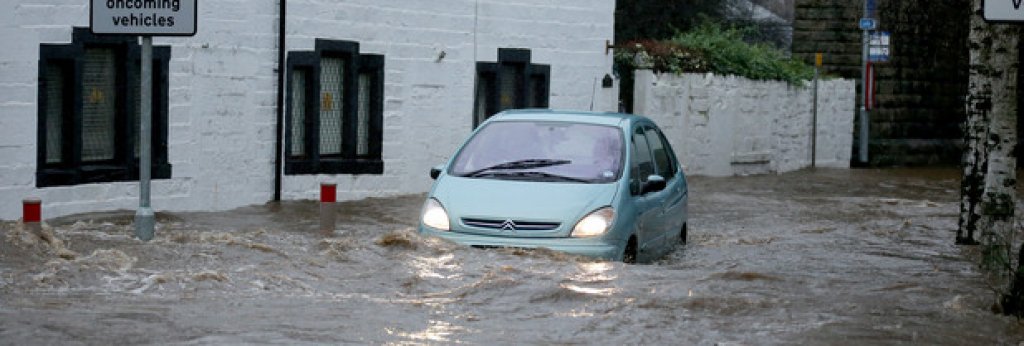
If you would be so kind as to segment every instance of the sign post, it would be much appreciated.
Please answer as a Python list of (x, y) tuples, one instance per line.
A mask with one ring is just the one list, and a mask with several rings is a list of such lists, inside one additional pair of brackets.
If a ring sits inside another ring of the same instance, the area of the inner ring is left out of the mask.
[(155, 224), (155, 214), (151, 206), (150, 195), (152, 160), (152, 36), (192, 36), (196, 34), (197, 20), (197, 0), (91, 0), (90, 5), (90, 26), (93, 34), (132, 35), (142, 36), (141, 58), (140, 117), (139, 142), (139, 207), (135, 216), (135, 236), (141, 240), (146, 241), (153, 239)]
[(868, 161), (869, 128), (870, 124), (868, 111), (865, 106), (867, 94), (867, 66), (869, 58), (869, 33), (877, 28), (878, 24), (873, 15), (875, 11), (875, 0), (864, 0), (863, 10), (865, 15), (860, 19), (859, 26), (862, 31), (862, 99), (860, 111), (859, 122), (860, 129), (858, 139), (859, 143), (858, 160), (865, 165)]
[(155, 214), (151, 206), (150, 196), (151, 166), (151, 148), (152, 138), (151, 134), (152, 122), (151, 116), (152, 92), (152, 36), (142, 36), (141, 69), (141, 88), (140, 151), (140, 172), (139, 176), (140, 186), (140, 198), (139, 207), (135, 216), (135, 233), (140, 240), (147, 241), (153, 238), (155, 230)]

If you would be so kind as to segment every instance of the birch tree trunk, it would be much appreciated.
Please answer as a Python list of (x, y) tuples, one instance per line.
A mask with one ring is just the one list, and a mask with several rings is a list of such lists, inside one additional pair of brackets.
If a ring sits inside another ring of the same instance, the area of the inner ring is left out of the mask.
[(1005, 269), (1010, 263), (1009, 249), (1013, 227), (1016, 175), (1016, 160), (1014, 150), (1017, 142), (1016, 125), (1017, 105), (1016, 94), (1018, 55), (1018, 27), (1013, 24), (994, 24), (985, 22), (982, 16), (982, 0), (972, 0), (969, 41), (970, 53), (970, 69), (965, 136), (964, 174), (962, 182), (961, 212), (957, 240), (961, 244), (976, 244), (980, 242), (984, 247), (985, 264), (993, 269)]
[(987, 73), (991, 80), (990, 105), (988, 135), (984, 142), (988, 155), (988, 161), (984, 187), (984, 193), (981, 200), (982, 216), (979, 222), (982, 237), (981, 241), (997, 265), (1009, 264), (1011, 256), (1010, 249), (1012, 242), (1016, 193), (1016, 161), (1015, 148), (1017, 144), (1017, 70), (1019, 61), (1018, 48), (1018, 28), (1013, 24), (990, 25), (992, 48)]

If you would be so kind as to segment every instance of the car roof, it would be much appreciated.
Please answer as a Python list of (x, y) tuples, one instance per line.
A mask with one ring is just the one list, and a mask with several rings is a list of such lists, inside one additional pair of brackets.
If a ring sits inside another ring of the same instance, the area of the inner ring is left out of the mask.
[(617, 126), (627, 121), (633, 123), (648, 119), (642, 116), (631, 114), (604, 112), (595, 112), (568, 110), (528, 109), (522, 109), (520, 110), (509, 110), (499, 113), (492, 117), (489, 121), (560, 121), (586, 123)]

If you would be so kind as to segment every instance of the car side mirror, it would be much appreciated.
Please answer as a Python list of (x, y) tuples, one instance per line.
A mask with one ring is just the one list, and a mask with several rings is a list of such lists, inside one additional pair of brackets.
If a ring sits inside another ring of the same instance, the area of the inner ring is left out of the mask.
[(664, 190), (666, 186), (666, 181), (663, 176), (657, 175), (649, 175), (646, 182), (644, 184), (642, 189), (641, 194), (645, 194)]
[(437, 165), (439, 166), (435, 166), (430, 169), (430, 177), (435, 180), (439, 177), (442, 171), (443, 167), (443, 165)]

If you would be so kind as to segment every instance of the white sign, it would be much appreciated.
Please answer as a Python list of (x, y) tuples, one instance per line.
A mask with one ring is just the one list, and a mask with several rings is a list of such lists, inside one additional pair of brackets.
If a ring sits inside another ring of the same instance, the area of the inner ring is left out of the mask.
[(93, 33), (98, 34), (116, 34), (162, 36), (192, 36), (196, 34), (197, 20), (197, 0), (90, 0), (90, 26)]
[(889, 61), (891, 53), (890, 50), (890, 43), (891, 41), (889, 32), (874, 32), (869, 37), (869, 61), (874, 62), (885, 62)]
[(889, 32), (877, 32), (873, 33), (869, 36), (869, 44), (873, 46), (889, 46), (891, 41)]
[(888, 62), (890, 57), (890, 48), (887, 46), (879, 46), (877, 47), (871, 47), (869, 50), (869, 61), (874, 62)]
[(983, 15), (985, 20), (989, 21), (1008, 22), (1006, 21), (1013, 22), (1024, 21), (1024, 0), (983, 0)]

